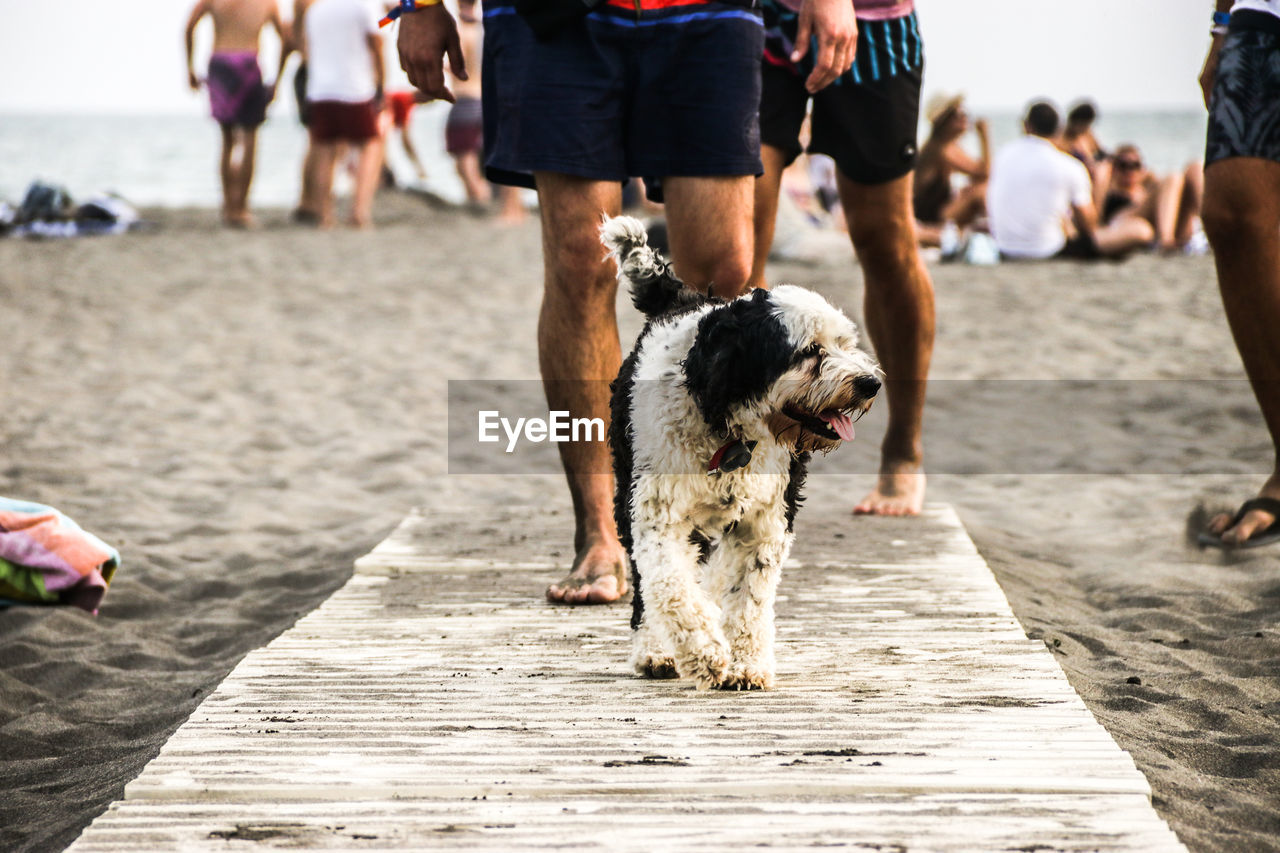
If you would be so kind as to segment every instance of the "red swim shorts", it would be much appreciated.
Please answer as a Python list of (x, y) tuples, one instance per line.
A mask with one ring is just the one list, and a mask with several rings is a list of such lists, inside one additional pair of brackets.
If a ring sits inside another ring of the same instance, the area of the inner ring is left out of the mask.
[(407, 124), (411, 112), (417, 103), (417, 92), (413, 90), (401, 90), (388, 93), (386, 97), (387, 103), (391, 110), (394, 126), (398, 128), (404, 128)]
[(379, 135), (378, 122), (378, 111), (374, 100), (354, 103), (338, 101), (310, 101), (309, 128), (313, 141), (321, 143), (346, 142), (365, 142)]

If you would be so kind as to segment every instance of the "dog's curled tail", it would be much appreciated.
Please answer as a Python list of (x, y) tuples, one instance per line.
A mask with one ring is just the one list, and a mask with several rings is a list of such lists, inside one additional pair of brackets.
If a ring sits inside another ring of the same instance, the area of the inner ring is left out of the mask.
[(649, 318), (656, 317), (676, 309), (705, 302), (707, 297), (686, 287), (680, 279), (675, 276), (666, 262), (648, 243), (648, 236), (644, 225), (637, 219), (625, 216), (611, 217), (605, 216), (600, 229), (601, 241), (618, 263), (619, 275), (630, 283), (633, 305)]

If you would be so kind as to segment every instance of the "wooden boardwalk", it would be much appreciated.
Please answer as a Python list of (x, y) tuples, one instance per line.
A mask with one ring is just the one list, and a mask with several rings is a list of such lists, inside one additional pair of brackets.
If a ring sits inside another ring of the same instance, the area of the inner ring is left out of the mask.
[[(628, 608), (549, 607), (538, 596), (555, 567), (528, 561), (565, 535), (565, 519), (534, 508), (412, 516), (358, 566), (349, 584), (277, 640), (246, 657), (72, 850), (405, 849), (515, 850), (569, 848), (648, 851), (833, 846), (864, 850), (1174, 851), (1184, 849), (1150, 805), (1148, 783), (1084, 706), (1043, 644), (1026, 638), (986, 565), (949, 507), (931, 505), (924, 519), (853, 521), (843, 514), (802, 513), (800, 539), (779, 594), (778, 688), (768, 693), (697, 693), (688, 684), (637, 679), (626, 670)], [(442, 554), (440, 532), (470, 531), (474, 553)]]

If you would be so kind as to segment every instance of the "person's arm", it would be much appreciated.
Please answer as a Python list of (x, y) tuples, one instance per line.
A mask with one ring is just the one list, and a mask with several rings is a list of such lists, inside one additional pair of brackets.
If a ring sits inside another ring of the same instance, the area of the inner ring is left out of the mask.
[(278, 4), (273, 4), (270, 15), (269, 21), (276, 31), (280, 42), (280, 58), (275, 76), (267, 91), (268, 104), (275, 100), (279, 82), (282, 78), (289, 55), (292, 51), (291, 42), (291, 36), (288, 29), (281, 19)]
[(987, 180), (990, 174), (991, 166), (991, 153), (989, 125), (985, 118), (978, 118), (975, 122), (975, 131), (979, 139), (980, 157), (980, 165), (981, 179), (975, 175), (975, 180)]
[(185, 44), (189, 87), (193, 90), (198, 90), (202, 83), (194, 68), (194, 34), (199, 21), (209, 12), (208, 0), (198, 0), (191, 12), (185, 31)]
[(987, 181), (990, 174), (990, 153), (989, 138), (985, 120), (979, 120), (974, 126), (979, 138), (980, 156), (977, 160), (970, 156), (957, 141), (947, 145), (943, 156), (949, 168), (967, 176), (975, 182)]
[[(1072, 174), (1071, 207), (1072, 219), (1079, 232), (1093, 238), (1098, 226), (1098, 212), (1093, 200), (1090, 176), (1083, 164), (1071, 157), (1070, 162), (1074, 170)], [(1062, 156), (1070, 159), (1070, 154)]]
[(805, 83), (807, 92), (815, 93), (831, 83), (851, 67), (855, 58), (858, 35), (857, 22), (851, 0), (803, 0), (799, 14), (798, 29), (791, 61), (798, 62), (809, 52), (812, 40), (816, 40), (814, 68)]
[(447, 53), (452, 74), (465, 81), (468, 75), (456, 23), (442, 2), (404, 15), (400, 19), (400, 30), (398, 38), (398, 50), (401, 68), (405, 71), (411, 84), (431, 100), (440, 99), (454, 103), (455, 98), (445, 81), (443, 62)]
[(1084, 204), (1072, 204), (1072, 218), (1076, 227), (1081, 233), (1092, 237), (1097, 230), (1098, 220), (1097, 211), (1091, 199)]
[[(1225, 38), (1225, 33), (1213, 33), (1211, 44), (1199, 77), (1199, 82), (1204, 103), (1208, 107), (1218, 65), (1220, 51)], [(1229, 12), (1234, 0), (1216, 0), (1215, 12)]]
[(310, 0), (294, 0), (293, 19), (290, 26), (290, 51), (298, 53), (302, 62), (306, 63), (305, 28), (304, 21), (307, 10), (310, 4)]

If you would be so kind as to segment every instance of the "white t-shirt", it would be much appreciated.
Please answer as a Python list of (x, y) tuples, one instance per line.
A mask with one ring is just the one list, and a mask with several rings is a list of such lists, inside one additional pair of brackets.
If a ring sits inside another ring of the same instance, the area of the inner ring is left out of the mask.
[(368, 40), (370, 34), (378, 35), (377, 22), (382, 15), (374, 0), (314, 0), (305, 12), (304, 23), (307, 66), (307, 99), (311, 101), (336, 101), (359, 103), (371, 100), (376, 94), (376, 82)]
[(1268, 13), (1280, 18), (1280, 0), (1236, 0), (1231, 9), (1232, 13), (1244, 10), (1248, 10)]
[(1057, 254), (1066, 244), (1064, 225), (1071, 215), (1071, 205), (1083, 206), (1091, 202), (1091, 184), (1089, 174), (1083, 163), (1064, 153), (1045, 138), (1027, 135), (1006, 145), (997, 153), (992, 168), (987, 204), (992, 233), (1001, 252), (1015, 257), (1044, 258)]

